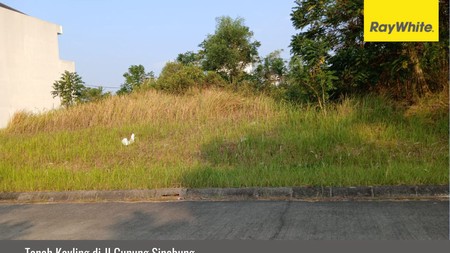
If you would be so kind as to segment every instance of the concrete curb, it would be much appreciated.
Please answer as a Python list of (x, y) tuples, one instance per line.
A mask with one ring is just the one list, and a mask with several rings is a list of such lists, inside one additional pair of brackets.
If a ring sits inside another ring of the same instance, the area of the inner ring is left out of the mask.
[(271, 188), (221, 188), (199, 189), (186, 189), (186, 198), (191, 199), (200, 199), (237, 197), (254, 199), (277, 198), (302, 199), (337, 198), (371, 198), (375, 199), (386, 198), (415, 198), (420, 197), (424, 198), (437, 197), (449, 197), (449, 186), (368, 186), (366, 187), (293, 187)]
[(34, 202), (49, 202), (72, 201), (120, 201), (143, 200), (161, 199), (169, 197), (174, 197), (184, 195), (184, 189), (158, 189), (156, 190), (127, 190), (105, 191), (75, 191), (53, 192), (34, 192), (12, 193), (0, 193), (0, 201)]
[(308, 200), (333, 199), (337, 200), (346, 199), (406, 199), (429, 198), (441, 198), (448, 199), (449, 195), (449, 186), (369, 186), (365, 187), (290, 187), (268, 188), (218, 188), (196, 189), (177, 188), (169, 189), (143, 190), (92, 191), (39, 192), (7, 193), (0, 193), (0, 201), (9, 202), (55, 202), (96, 201), (140, 201), (163, 200), (202, 200), (235, 199), (245, 200), (252, 199), (273, 199), (296, 200)]

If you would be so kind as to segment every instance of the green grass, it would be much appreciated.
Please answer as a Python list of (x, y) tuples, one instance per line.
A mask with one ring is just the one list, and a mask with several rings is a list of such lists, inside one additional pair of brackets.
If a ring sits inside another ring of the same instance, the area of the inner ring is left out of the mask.
[[(82, 105), (66, 110), (59, 110), (40, 115), (17, 114), (7, 129), (0, 131), (0, 192), (21, 191), (74, 190), (145, 189), (176, 187), (328, 186), (399, 185), (447, 185), (449, 181), (448, 114), (447, 105), (428, 110), (415, 108), (400, 109), (385, 99), (374, 97), (345, 100), (341, 103), (328, 108), (326, 115), (311, 107), (295, 107), (277, 103), (264, 96), (246, 97), (223, 91), (210, 90), (183, 96), (174, 96), (151, 91), (126, 97), (114, 97), (98, 103)], [(138, 138), (133, 145), (126, 147), (121, 144), (121, 139), (129, 136), (133, 131)]]

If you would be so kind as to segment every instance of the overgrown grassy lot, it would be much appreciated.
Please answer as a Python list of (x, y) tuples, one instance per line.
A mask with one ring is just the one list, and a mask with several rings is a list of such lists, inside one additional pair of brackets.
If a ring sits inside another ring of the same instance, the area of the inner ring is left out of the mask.
[[(0, 191), (9, 192), (14, 191), (144, 189), (175, 187), (327, 186), (400, 185), (447, 185), (449, 181), (448, 106), (442, 99), (430, 100), (416, 106), (402, 109), (379, 97), (348, 99), (329, 107), (326, 114), (311, 107), (298, 107), (277, 103), (264, 96), (246, 97), (226, 91), (207, 90), (182, 96), (171, 95), (150, 91), (122, 97), (117, 96), (98, 102), (50, 112), (41, 115), (17, 114), (7, 128), (0, 131)], [(136, 133), (136, 142), (129, 146), (122, 145), (121, 139), (132, 134)]]

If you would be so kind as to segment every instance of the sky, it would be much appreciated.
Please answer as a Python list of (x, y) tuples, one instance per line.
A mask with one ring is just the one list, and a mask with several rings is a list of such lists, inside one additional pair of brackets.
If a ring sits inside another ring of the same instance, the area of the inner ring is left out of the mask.
[(200, 49), (198, 45), (205, 39), (208, 34), (213, 34), (215, 30), (217, 17), (228, 16), (235, 18), (240, 17), (245, 19), (245, 24), (255, 34), (253, 38), (262, 43), (258, 53), (263, 57), (276, 50), (283, 50), (282, 58), (290, 59), (290, 50), (289, 45), (292, 37), (296, 32), (290, 19), (290, 15), (295, 4), (293, 0), (224, 0), (220, 1), (204, 0), (95, 0), (0, 0), (1, 2), (26, 14), (43, 20), (61, 25), (63, 29), (63, 33), (59, 38), (60, 59), (75, 61), (76, 71), (82, 78), (86, 85), (91, 87), (102, 86), (108, 91), (116, 91), (124, 81), (123, 75), (131, 65), (143, 65), (147, 72), (153, 71), (157, 76), (166, 63), (175, 60), (178, 54), (190, 51), (196, 52)]

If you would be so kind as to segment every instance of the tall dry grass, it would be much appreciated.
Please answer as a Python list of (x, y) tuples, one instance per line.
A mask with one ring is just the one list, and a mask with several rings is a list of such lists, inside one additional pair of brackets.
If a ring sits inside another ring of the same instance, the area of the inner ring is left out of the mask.
[(54, 110), (43, 114), (36, 115), (25, 112), (18, 112), (12, 118), (6, 129), (6, 133), (13, 133), (34, 134), (42, 132), (72, 131), (96, 127), (120, 127), (132, 124), (143, 124), (148, 123), (155, 124), (181, 122), (187, 121), (210, 120), (216, 122), (227, 120), (241, 121), (273, 116), (275, 105), (270, 99), (262, 96), (244, 97), (231, 92), (216, 90), (206, 90), (202, 92), (194, 92), (189, 95), (183, 96), (171, 95), (152, 90), (141, 93), (137, 93), (127, 96), (116, 96), (94, 103), (84, 104), (67, 109)]

